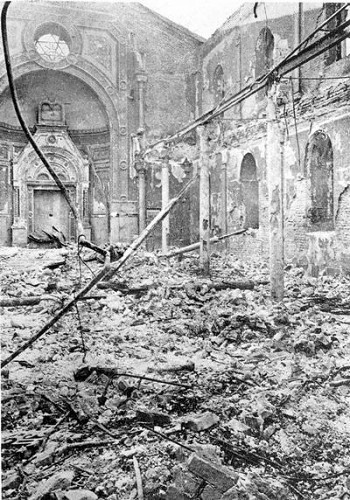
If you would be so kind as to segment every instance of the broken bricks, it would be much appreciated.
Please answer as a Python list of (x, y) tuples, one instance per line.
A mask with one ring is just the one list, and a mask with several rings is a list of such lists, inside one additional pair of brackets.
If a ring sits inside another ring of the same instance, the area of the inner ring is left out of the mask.
[(210, 462), (196, 454), (192, 454), (189, 459), (188, 466), (189, 471), (201, 478), (213, 486), (222, 493), (224, 493), (236, 484), (238, 479), (238, 475), (228, 468), (215, 463)]
[(141, 422), (158, 426), (167, 425), (171, 424), (171, 418), (167, 415), (162, 413), (144, 410), (136, 410), (136, 420), (140, 422)]
[(205, 458), (201, 457), (197, 453), (193, 453), (188, 460), (187, 469), (185, 471), (183, 466), (176, 468), (174, 472), (175, 478), (175, 483), (169, 486), (166, 499), (181, 499), (198, 498), (202, 500), (221, 500), (224, 494), (234, 488), (238, 480), (238, 475), (228, 468), (218, 463), (214, 463)]
[(206, 412), (201, 415), (188, 418), (185, 419), (182, 424), (185, 427), (196, 432), (200, 432), (209, 429), (214, 426), (218, 424), (220, 420), (218, 416), (210, 412)]
[(74, 471), (66, 470), (67, 471), (62, 471), (55, 474), (48, 479), (41, 482), (35, 492), (30, 496), (29, 500), (40, 500), (44, 496), (56, 490), (64, 490), (69, 488), (74, 478)]

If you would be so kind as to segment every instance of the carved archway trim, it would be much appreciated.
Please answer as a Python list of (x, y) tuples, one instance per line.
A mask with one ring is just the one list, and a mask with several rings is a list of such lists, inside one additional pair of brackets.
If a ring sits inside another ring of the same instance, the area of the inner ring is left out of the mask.
[[(45, 155), (52, 155), (53, 159), (50, 164), (54, 165), (57, 164), (60, 168), (66, 172), (66, 180), (73, 183), (78, 183), (83, 181), (86, 175), (83, 171), (85, 167), (79, 167), (77, 163), (77, 158), (69, 152), (60, 148), (49, 147), (42, 148)], [(46, 169), (33, 150), (28, 156), (28, 163), (20, 161), (17, 175), (27, 182), (35, 181), (41, 173), (47, 173)], [(53, 181), (49, 175), (49, 179), (53, 182)]]

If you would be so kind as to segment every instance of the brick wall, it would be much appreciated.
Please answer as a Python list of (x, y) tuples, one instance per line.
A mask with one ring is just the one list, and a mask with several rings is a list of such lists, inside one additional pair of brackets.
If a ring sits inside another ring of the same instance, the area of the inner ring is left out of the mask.
[[(313, 274), (323, 271), (345, 271), (349, 266), (349, 254), (350, 227), (349, 223), (350, 199), (350, 177), (349, 170), (350, 154), (348, 149), (350, 117), (347, 113), (347, 108), (334, 110), (331, 103), (327, 109), (323, 108), (324, 116), (312, 121), (312, 132), (322, 130), (329, 136), (333, 149), (334, 187), (334, 217), (335, 227), (334, 231), (313, 231), (307, 214), (311, 204), (311, 191), (310, 180), (305, 174), (305, 153), (310, 131), (310, 121), (300, 118), (297, 144), (292, 122), (288, 123), (290, 134), (285, 144), (285, 200), (286, 204), (285, 243), (285, 251), (286, 261), (303, 266)], [(244, 260), (267, 261), (269, 245), (268, 197), (266, 171), (266, 135), (259, 136), (251, 134), (252, 124), (240, 130), (239, 146), (236, 141), (237, 134), (232, 125), (222, 124), (223, 133), (218, 140), (211, 143), (212, 149), (211, 157), (212, 219), (211, 228), (212, 234), (222, 234), (221, 173), (220, 166), (212, 157), (222, 151), (225, 144), (227, 158), (227, 199), (227, 215), (228, 233), (243, 226), (242, 201), (240, 187), (240, 169), (245, 153), (250, 152), (255, 158), (259, 183), (259, 228), (229, 240), (228, 247), (231, 253)], [(300, 151), (300, 164), (298, 157), (298, 143)]]
[[(287, 138), (284, 151), (285, 169), (286, 220), (285, 227), (285, 249), (286, 261), (301, 265), (314, 274), (324, 271), (345, 270), (349, 268), (349, 253), (348, 246), (350, 229), (348, 214), (350, 208), (348, 191), (349, 181), (349, 110), (347, 106), (350, 88), (347, 81), (327, 80), (322, 81), (304, 80), (302, 84), (303, 94), (295, 97), (297, 121), (293, 121), (292, 88), (290, 83), (284, 83), (284, 90), (289, 100), (286, 107), (287, 118), (281, 117), (287, 128)], [(210, 153), (214, 156), (224, 149), (228, 153), (227, 176), (228, 180), (227, 193), (227, 224), (229, 232), (242, 226), (245, 208), (242, 204), (240, 177), (240, 168), (243, 157), (248, 151), (254, 156), (257, 166), (259, 182), (259, 228), (244, 235), (230, 239), (228, 245), (229, 251), (239, 258), (252, 260), (252, 256), (267, 261), (269, 248), (269, 233), (266, 164), (266, 124), (264, 118), (265, 98), (256, 94), (225, 113), (221, 126), (222, 134)], [(253, 15), (253, 5), (246, 4), (227, 20), (202, 47), (203, 101), (203, 112), (213, 106), (215, 94), (212, 81), (218, 64), (223, 67), (226, 91), (234, 93), (255, 80), (256, 75), (256, 43), (260, 31), (265, 25), (263, 6), (258, 6), (257, 19)], [(314, 231), (307, 216), (311, 203), (311, 188), (309, 176), (305, 176), (305, 154), (309, 136), (321, 128), (330, 138), (333, 149), (334, 186), (334, 231)], [(275, 64), (297, 45), (298, 4), (266, 4), (269, 27), (274, 37), (274, 60)], [(328, 77), (348, 75), (350, 70), (350, 57), (326, 66), (327, 53), (301, 67), (301, 75), (310, 79), (323, 74)], [(303, 5), (303, 18), (302, 37), (306, 36), (325, 19), (325, 13), (323, 4)], [(213, 213), (212, 232), (220, 231), (218, 214), (222, 209), (220, 190), (220, 169), (214, 165), (211, 172)], [(298, 90), (298, 82), (294, 81), (294, 91)], [(296, 71), (291, 76), (298, 76)]]

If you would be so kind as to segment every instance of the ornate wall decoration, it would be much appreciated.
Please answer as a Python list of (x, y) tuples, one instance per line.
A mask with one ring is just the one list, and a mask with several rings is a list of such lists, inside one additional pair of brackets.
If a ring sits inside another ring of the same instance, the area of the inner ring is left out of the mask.
[(0, 144), (0, 159), (2, 159), (7, 160), (8, 158), (9, 149), (7, 145), (5, 144)]
[[(109, 119), (108, 128), (108, 142), (101, 140), (99, 148), (93, 150), (92, 158), (97, 170), (103, 171), (108, 178), (112, 203), (128, 199), (128, 170), (129, 156), (127, 83), (128, 79), (128, 56), (130, 48), (127, 31), (118, 26), (95, 19), (76, 19), (72, 16), (72, 12), (63, 8), (51, 11), (43, 9), (37, 4), (26, 10), (21, 19), (22, 25), (16, 38), (24, 51), (14, 54), (12, 60), (15, 79), (29, 72), (36, 72), (43, 67), (55, 70), (61, 70), (82, 80), (94, 90), (105, 107)], [(36, 42), (43, 36), (50, 33), (50, 27), (52, 32), (67, 44), (69, 51), (64, 49), (62, 60), (46, 60), (36, 49)], [(61, 147), (59, 135), (52, 132), (45, 137), (44, 151), (48, 151), (51, 147), (57, 150)], [(87, 180), (85, 173), (82, 179), (76, 178), (77, 188), (76, 193), (77, 201), (81, 204)], [(0, 63), (0, 93), (8, 86), (4, 65)], [(21, 205), (23, 218), (28, 215), (27, 196), (25, 192), (24, 201)], [(26, 188), (18, 177), (14, 186), (23, 193)], [(26, 152), (18, 148), (14, 168)], [(39, 181), (38, 176), (46, 174), (38, 169), (35, 183)], [(52, 182), (43, 178), (42, 183)], [(96, 140), (91, 145), (100, 143)], [(26, 159), (33, 163), (33, 158)]]
[(92, 149), (92, 157), (94, 161), (109, 159), (110, 153), (110, 146), (108, 145), (106, 146), (94, 146), (90, 149)]
[(91, 34), (87, 36), (88, 44), (88, 49), (90, 57), (110, 72), (112, 71), (112, 48), (110, 43), (105, 36), (101, 35), (93, 35)]

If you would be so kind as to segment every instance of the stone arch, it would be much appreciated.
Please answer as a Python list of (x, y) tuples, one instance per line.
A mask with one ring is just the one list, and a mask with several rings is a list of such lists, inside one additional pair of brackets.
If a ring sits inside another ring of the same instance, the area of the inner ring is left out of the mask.
[(244, 228), (251, 228), (255, 229), (259, 228), (259, 184), (257, 176), (257, 168), (254, 156), (249, 152), (244, 155), (241, 163), (240, 176), (241, 197), (243, 208), (243, 212), (244, 214), (242, 224)]
[(311, 135), (306, 147), (305, 162), (304, 166), (305, 176), (309, 179), (310, 185), (310, 207), (306, 213), (310, 223), (310, 229), (314, 231), (325, 231), (334, 229), (334, 182), (333, 159), (333, 147), (329, 135), (322, 130), (318, 130)]
[[(74, 156), (67, 151), (60, 148), (50, 147), (41, 147), (45, 155), (49, 160), (51, 165), (59, 176), (61, 175), (65, 180), (65, 182), (75, 183), (80, 183), (87, 180), (87, 175), (86, 168), (79, 156)], [(39, 180), (42, 175), (48, 176), (49, 181), (54, 185), (54, 181), (48, 173), (46, 168), (33, 150), (25, 159), (20, 159), (17, 170), (15, 171), (16, 177), (23, 179), (26, 182), (34, 182)]]
[[(120, 189), (119, 176), (119, 164), (123, 161), (127, 161), (127, 132), (126, 115), (127, 111), (126, 92), (121, 92), (122, 97), (119, 97), (117, 89), (111, 84), (110, 80), (106, 77), (91, 63), (81, 57), (77, 57), (77, 62), (57, 71), (71, 75), (85, 82), (97, 95), (105, 109), (108, 119), (110, 138), (110, 147), (111, 179), (113, 196), (117, 197)], [(25, 53), (13, 58), (13, 70), (14, 78), (16, 79), (30, 72), (40, 71), (44, 68), (35, 61), (29, 60)], [(8, 81), (5, 71), (0, 77), (0, 95), (8, 86)], [(124, 192), (127, 188), (128, 179), (124, 183)]]
[[(109, 120), (110, 129), (119, 129), (119, 101), (117, 92), (111, 85), (108, 79), (101, 74), (97, 68), (86, 60), (80, 65), (72, 65), (57, 71), (71, 75), (81, 80), (94, 90), (104, 106)], [(28, 73), (43, 70), (42, 66), (33, 61), (22, 61), (19, 63), (15, 61), (13, 72), (15, 80)], [(5, 73), (0, 76), (0, 95), (8, 86), (7, 75)]]

